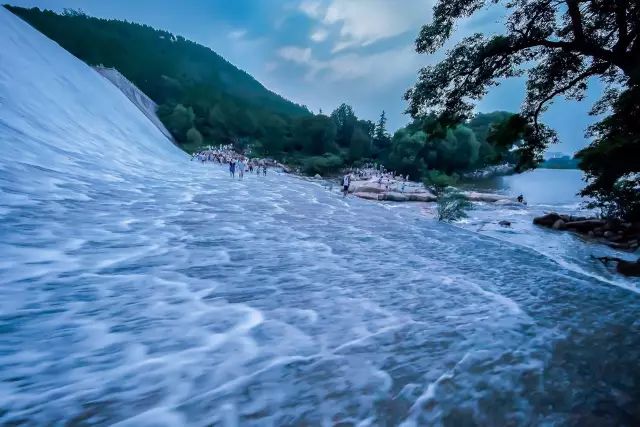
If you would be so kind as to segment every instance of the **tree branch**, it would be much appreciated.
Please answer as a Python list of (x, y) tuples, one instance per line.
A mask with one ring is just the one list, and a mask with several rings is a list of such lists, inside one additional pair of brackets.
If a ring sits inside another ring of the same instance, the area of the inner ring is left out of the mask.
[(574, 40), (579, 43), (585, 43), (584, 29), (582, 22), (582, 16), (579, 8), (579, 4), (577, 0), (567, 0), (568, 11), (572, 22), (572, 28), (574, 35)]
[(557, 96), (568, 91), (574, 87), (579, 83), (590, 76), (602, 73), (606, 67), (601, 64), (600, 65), (596, 65), (589, 68), (585, 71), (574, 78), (565, 85), (553, 91), (538, 103), (533, 115), (534, 125), (536, 131), (539, 125), (538, 119), (546, 103), (550, 101)]
[(615, 0), (615, 8), (616, 24), (618, 28), (619, 39), (613, 51), (621, 53), (625, 51), (629, 43), (628, 38), (627, 18), (628, 0)]

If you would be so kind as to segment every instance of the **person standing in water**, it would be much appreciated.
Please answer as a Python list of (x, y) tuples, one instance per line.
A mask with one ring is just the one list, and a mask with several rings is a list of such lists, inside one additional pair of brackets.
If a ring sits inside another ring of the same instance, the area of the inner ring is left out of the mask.
[(232, 158), (229, 162), (229, 168), (230, 176), (233, 178), (235, 178), (235, 167), (236, 165), (233, 159)]
[(343, 189), (343, 197), (346, 197), (348, 193), (349, 188), (351, 179), (349, 174), (345, 174), (342, 181)]
[(267, 174), (267, 167), (265, 164), (263, 167), (263, 176), (266, 176)]
[(239, 174), (239, 179), (243, 179), (244, 175), (245, 168), (245, 164), (243, 158), (240, 158), (237, 165)]

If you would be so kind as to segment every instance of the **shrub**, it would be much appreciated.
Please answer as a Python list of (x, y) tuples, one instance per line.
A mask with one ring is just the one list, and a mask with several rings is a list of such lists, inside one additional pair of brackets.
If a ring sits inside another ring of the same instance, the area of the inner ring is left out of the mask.
[(471, 203), (467, 200), (465, 196), (458, 192), (445, 192), (440, 194), (437, 200), (438, 221), (452, 222), (468, 217), (466, 211), (472, 208)]

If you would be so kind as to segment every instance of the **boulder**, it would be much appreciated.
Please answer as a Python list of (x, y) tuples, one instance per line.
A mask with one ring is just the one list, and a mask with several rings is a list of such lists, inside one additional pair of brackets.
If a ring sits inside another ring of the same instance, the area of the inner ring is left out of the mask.
[(539, 217), (535, 217), (533, 220), (533, 224), (548, 227), (552, 227), (556, 222), (562, 218), (556, 213), (550, 213)]
[(500, 225), (504, 227), (511, 227), (511, 222), (506, 220), (502, 220), (499, 222), (499, 226)]
[(409, 201), (422, 202), (435, 202), (437, 199), (437, 197), (429, 192), (423, 192), (419, 193), (411, 193), (407, 194), (408, 198)]
[(376, 184), (371, 183), (367, 181), (354, 181), (350, 183), (349, 192), (356, 193), (356, 192), (369, 193), (382, 193), (385, 191)]
[(321, 175), (317, 174), (315, 174), (314, 177), (316, 179), (322, 179)]
[(380, 200), (392, 201), (401, 202), (409, 201), (409, 197), (406, 195), (401, 193), (395, 192), (388, 192), (380, 195)]
[(556, 220), (552, 226), (552, 229), (557, 230), (563, 230), (565, 227), (566, 222), (561, 218), (557, 220)]
[(360, 198), (370, 200), (379, 200), (379, 196), (378, 194), (363, 192), (354, 192), (353, 195)]
[(504, 200), (510, 200), (509, 198), (502, 195), (496, 194), (487, 193), (471, 192), (465, 192), (461, 193), (470, 201), (481, 202), (486, 202), (493, 203)]
[[(594, 232), (598, 231), (602, 231), (601, 227), (605, 226), (605, 221), (597, 219), (586, 219), (588, 220), (574, 221), (568, 222), (565, 224), (567, 229), (575, 229), (576, 231), (585, 233), (593, 230)], [(601, 230), (595, 230), (599, 228)]]

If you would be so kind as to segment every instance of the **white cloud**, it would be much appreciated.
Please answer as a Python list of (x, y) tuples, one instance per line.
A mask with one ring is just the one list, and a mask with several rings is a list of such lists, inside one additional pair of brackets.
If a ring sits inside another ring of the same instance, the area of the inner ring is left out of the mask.
[(313, 31), (310, 37), (313, 42), (319, 43), (324, 41), (328, 38), (329, 34), (327, 30), (323, 28), (320, 28)]
[(336, 28), (338, 32), (338, 37), (333, 49), (334, 53), (352, 47), (365, 47), (373, 43), (411, 31), (418, 32), (418, 28), (430, 19), (433, 0), (382, 0), (329, 0), (325, 5), (317, 1), (305, 0), (298, 6), (301, 11), (310, 17), (317, 20), (327, 28)]
[(243, 29), (238, 29), (240, 30), (235, 30), (230, 32), (228, 35), (229, 38), (235, 40), (243, 39), (246, 36), (247, 32), (247, 31)]
[(321, 17), (322, 13), (322, 5), (320, 1), (314, 0), (303, 0), (299, 6), (300, 11), (312, 18), (317, 18)]
[(281, 59), (306, 67), (305, 79), (309, 81), (321, 78), (329, 82), (335, 82), (357, 80), (368, 80), (379, 86), (394, 82), (412, 76), (425, 62), (425, 57), (418, 55), (411, 44), (404, 47), (392, 49), (372, 54), (365, 55), (352, 52), (348, 53), (336, 54), (325, 60), (315, 58), (311, 49), (293, 46), (287, 46), (280, 49), (278, 53)]
[(305, 64), (309, 65), (313, 61), (311, 57), (311, 48), (304, 48), (293, 46), (286, 46), (278, 49), (278, 55), (283, 59), (299, 64)]

